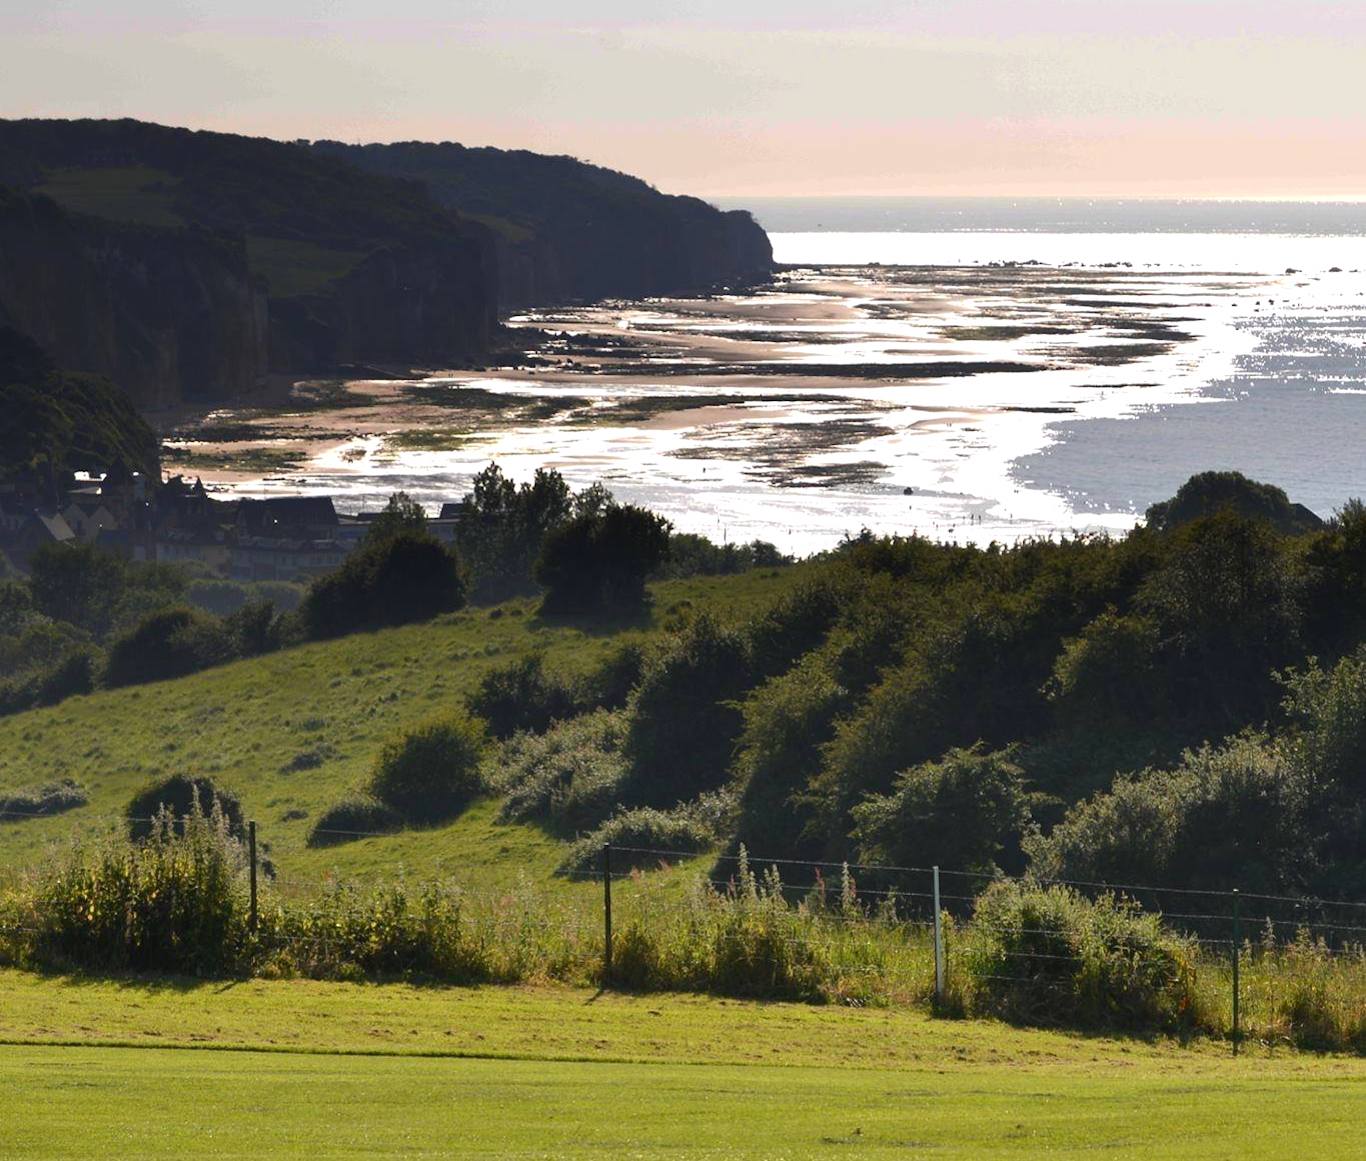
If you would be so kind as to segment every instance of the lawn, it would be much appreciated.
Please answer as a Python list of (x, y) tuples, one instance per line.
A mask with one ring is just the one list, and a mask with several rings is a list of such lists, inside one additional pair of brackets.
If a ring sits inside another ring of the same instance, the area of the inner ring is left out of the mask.
[(682, 996), (630, 997), (551, 988), (428, 989), (283, 981), (230, 984), (84, 982), (0, 971), (0, 1154), (7, 1158), (247, 1156), (716, 1157), (1218, 1157), (1353, 1156), (1359, 1145), (1366, 1062), (1256, 1050), (1235, 1061), (1217, 1048), (1027, 1032), (988, 1022), (935, 1021), (915, 1012), (747, 1003)]

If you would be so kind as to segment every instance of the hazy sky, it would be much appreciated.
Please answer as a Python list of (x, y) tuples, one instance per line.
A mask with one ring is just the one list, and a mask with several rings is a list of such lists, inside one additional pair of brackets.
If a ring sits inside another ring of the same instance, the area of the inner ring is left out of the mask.
[(0, 116), (132, 116), (182, 125), (285, 137), (332, 137), (347, 140), (439, 139), (568, 153), (638, 174), (671, 191), (710, 195), (849, 194), (1021, 194), (1366, 197), (1366, 0), (841, 0), (675, 0), (657, 3), (595, 0), (0, 0)]

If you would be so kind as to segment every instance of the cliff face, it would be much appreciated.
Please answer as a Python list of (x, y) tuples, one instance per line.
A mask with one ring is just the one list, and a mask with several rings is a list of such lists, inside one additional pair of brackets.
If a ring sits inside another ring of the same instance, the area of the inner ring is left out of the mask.
[(353, 361), (446, 364), (487, 350), (497, 325), (496, 261), (490, 232), (445, 210), (417, 184), (370, 174), (292, 144), (123, 121), (0, 121), (0, 180), (15, 186), (0, 247), (0, 309), (66, 366), (105, 370), (145, 407), (192, 399), (227, 399), (251, 386), (265, 371), (324, 372)]
[(180, 401), (228, 398), (251, 388), (266, 370), (267, 299), (252, 281), (243, 244), (197, 231), (169, 231), (70, 215), (50, 200), (0, 189), (0, 319), (30, 336), (65, 369), (108, 375), (142, 408), (166, 406)]
[(333, 142), (317, 142), (313, 151), (381, 174), (424, 182), (440, 203), (487, 225), (496, 236), (501, 305), (505, 308), (562, 301), (684, 293), (761, 281), (773, 272), (772, 250), (765, 232), (743, 211), (723, 212), (696, 198), (664, 195), (639, 179), (567, 158), (485, 148), (470, 149), (453, 143), (349, 146)]

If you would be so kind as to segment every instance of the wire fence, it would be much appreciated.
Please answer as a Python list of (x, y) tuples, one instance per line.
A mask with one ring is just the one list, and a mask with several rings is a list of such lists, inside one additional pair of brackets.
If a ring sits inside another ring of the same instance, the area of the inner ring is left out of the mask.
[[(469, 922), (480, 923), (478, 939), (503, 945), (507, 972), (533, 973), (532, 958), (543, 957), (546, 974), (601, 983), (640, 983), (639, 940), (650, 939), (682, 963), (696, 961), (705, 945), (715, 961), (736, 922), (762, 912), (767, 940), (747, 965), (756, 994), (775, 987), (780, 973), (822, 970), (822, 988), (850, 1002), (927, 1002), (950, 1008), (965, 982), (1046, 997), (1073, 994), (1098, 953), (1072, 927), (1042, 919), (1001, 921), (982, 901), (1002, 883), (1028, 890), (1060, 888), (1092, 905), (1109, 899), (1157, 922), (1193, 953), (1197, 982), (1228, 1014), (1221, 1017), (1236, 1051), (1250, 1002), (1258, 1012), (1288, 1009), (1307, 986), (1331, 994), (1339, 1022), (1358, 1029), (1366, 1048), (1366, 901), (1263, 891), (1060, 878), (1010, 877), (973, 870), (794, 858), (737, 852), (720, 854), (643, 846), (603, 846), (598, 866), (565, 870), (563, 881), (593, 885), (598, 894), (557, 895), (539, 884), (488, 886), (486, 869), (446, 868)], [(360, 879), (329, 872), (303, 873), (276, 854), (249, 821), (243, 837), (245, 874), (250, 878), (251, 926), (269, 950), (340, 961), (356, 952), (357, 932), (324, 902), (339, 893), (378, 894), (394, 876)], [(86, 831), (126, 832), (130, 823), (153, 823), (155, 819), (101, 814), (80, 819)], [(319, 828), (312, 834), (343, 841), (392, 837), (393, 831)], [(293, 926), (259, 922), (263, 910), (292, 908)], [(1106, 950), (1140, 958), (1117, 926)], [(0, 931), (41, 935), (33, 925), (0, 924)], [(709, 987), (709, 977), (683, 973), (670, 977)], [(46, 814), (5, 808), (0, 817), (31, 818)], [(402, 970), (401, 949), (389, 953), (395, 970)]]

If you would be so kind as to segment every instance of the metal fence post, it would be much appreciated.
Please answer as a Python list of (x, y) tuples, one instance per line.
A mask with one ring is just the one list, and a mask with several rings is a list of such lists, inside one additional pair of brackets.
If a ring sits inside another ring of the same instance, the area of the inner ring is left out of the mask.
[(934, 935), (935, 997), (936, 1004), (943, 1004), (945, 991), (945, 961), (942, 916), (940, 900), (940, 879), (939, 866), (932, 867), (934, 920), (933, 931)]
[(611, 843), (606, 843), (603, 847), (604, 926), (603, 987), (610, 981), (612, 970), (612, 909), (611, 886), (612, 878), (611, 855)]
[(256, 824), (253, 820), (248, 823), (250, 898), (249, 927), (251, 932), (255, 933), (258, 928), (257, 849), (256, 836)]
[(1232, 986), (1232, 1053), (1238, 1055), (1240, 1036), (1240, 955), (1241, 933), (1240, 897), (1237, 887), (1232, 891), (1233, 901)]

